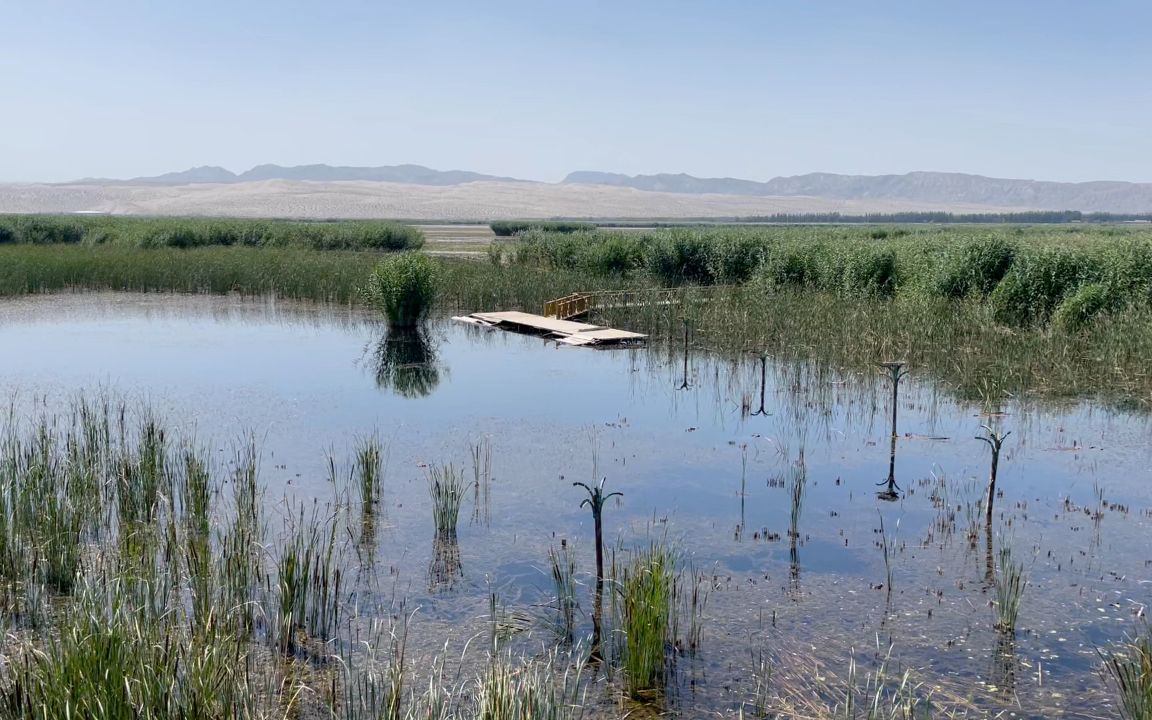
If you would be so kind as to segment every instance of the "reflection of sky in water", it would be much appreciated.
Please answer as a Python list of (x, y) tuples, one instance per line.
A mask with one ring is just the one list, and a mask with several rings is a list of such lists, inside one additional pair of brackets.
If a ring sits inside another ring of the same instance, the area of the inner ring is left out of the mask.
[[(262, 442), (268, 496), (328, 497), (323, 452), (346, 453), (352, 436), (375, 427), (395, 439), (385, 489), (387, 508), (376, 529), (382, 567), (396, 568), (395, 589), (421, 604), (430, 621), (476, 618), (491, 581), (508, 601), (538, 606), (550, 591), (546, 549), (555, 536), (577, 543), (583, 571), (591, 571), (590, 520), (570, 482), (591, 477), (593, 427), (599, 438), (599, 472), (626, 498), (605, 508), (606, 538), (612, 545), (667, 532), (718, 585), (709, 602), (714, 659), (742, 656), (768, 610), (775, 619), (774, 634), (820, 643), (831, 659), (875, 638), (881, 626), (907, 663), (977, 681), (990, 675), (992, 639), (981, 539), (975, 552), (967, 547), (965, 505), (979, 498), (987, 477), (989, 450), (974, 438), (989, 419), (911, 377), (902, 385), (896, 474), (908, 495), (900, 504), (877, 503), (874, 492), (888, 470), (888, 387), (876, 378), (816, 376), (811, 368), (767, 367), (766, 416), (744, 417), (759, 406), (760, 364), (752, 357), (737, 363), (701, 356), (689, 358), (690, 389), (681, 391), (683, 359), (676, 349), (595, 351), (558, 347), (545, 340), (439, 324), (430, 334), (440, 367), (425, 397), (407, 398), (377, 387), (372, 363), (382, 329), (356, 311), (203, 297), (97, 295), (30, 298), (0, 302), (0, 395), (22, 411), (44, 404), (58, 409), (72, 392), (102, 386), (153, 402), (177, 425), (194, 425), (197, 437), (224, 449), (250, 429)], [(1152, 508), (1147, 421), (1081, 406), (1062, 411), (1012, 407), (995, 423), (1011, 432), (1001, 460), (996, 524), (1025, 563), (1030, 580), (1016, 650), (1019, 658), (1048, 667), (1045, 688), (1018, 689), (1037, 703), (1050, 686), (1065, 694), (1101, 689), (1088, 670), (1096, 650), (1133, 629), (1133, 612), (1151, 599), (1147, 508)], [(467, 466), (468, 442), (489, 435), (494, 451), (491, 528), (467, 523), (472, 503), (465, 503), (459, 537), (460, 580), (447, 593), (428, 578), (436, 558), (422, 463), (450, 461)], [(783, 477), (802, 449), (807, 472), (794, 577), (788, 538), (791, 492), (768, 481)], [(892, 611), (885, 615), (885, 593), (871, 588), (885, 581), (877, 509), (897, 541)], [(1097, 523), (1079, 507), (1094, 504), (1095, 486), (1131, 512), (1105, 511)], [(945, 509), (955, 511), (955, 534), (932, 529)], [(747, 490), (741, 517), (742, 456)], [(765, 528), (780, 540), (753, 540)]]

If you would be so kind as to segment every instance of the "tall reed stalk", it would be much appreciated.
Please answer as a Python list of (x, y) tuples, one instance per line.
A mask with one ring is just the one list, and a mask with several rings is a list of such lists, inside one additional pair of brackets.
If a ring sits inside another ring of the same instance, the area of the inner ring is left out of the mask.
[(578, 606), (576, 592), (577, 553), (567, 542), (562, 540), (559, 551), (554, 547), (549, 547), (549, 557), (554, 590), (556, 597), (556, 606), (561, 639), (565, 642), (572, 642), (574, 634), (576, 610)]
[(1152, 720), (1152, 630), (1145, 623), (1136, 636), (1119, 647), (1100, 652), (1105, 674), (1118, 698), (1120, 708), (1126, 720)]
[(441, 533), (448, 532), (455, 533), (457, 526), (461, 505), (467, 486), (462, 476), (451, 463), (438, 466), (434, 464), (430, 465), (428, 471), (429, 491), (433, 506), (433, 517), (436, 530)]
[(1002, 544), (999, 555), (999, 562), (996, 570), (995, 585), (994, 608), (996, 620), (995, 626), (998, 631), (1008, 635), (1015, 635), (1016, 627), (1024, 591), (1028, 584), (1024, 574), (1023, 563), (1014, 562), (1010, 545)]
[(669, 679), (670, 663), (669, 650), (674, 644), (676, 633), (676, 593), (678, 560), (674, 550), (660, 542), (634, 552), (629, 561), (617, 566), (612, 595), (616, 633), (616, 650), (628, 694), (636, 699), (663, 691)]

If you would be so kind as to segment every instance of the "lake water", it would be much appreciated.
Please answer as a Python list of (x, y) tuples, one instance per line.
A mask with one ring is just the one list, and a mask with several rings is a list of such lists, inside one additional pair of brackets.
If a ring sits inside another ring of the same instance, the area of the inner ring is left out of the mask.
[[(153, 407), (225, 457), (238, 440), (255, 433), (272, 514), (302, 501), (332, 501), (326, 457), (348, 457), (354, 438), (376, 430), (392, 442), (375, 550), (391, 593), (415, 609), (414, 655), (458, 650), (483, 629), (490, 587), (509, 605), (543, 613), (551, 591), (547, 549), (565, 539), (579, 550), (584, 610), (592, 561), (591, 518), (573, 481), (592, 481), (594, 454), (607, 489), (625, 494), (605, 508), (605, 540), (622, 548), (666, 536), (710, 579), (703, 649), (681, 667), (680, 712), (701, 716), (734, 709), (754, 691), (760, 657), (772, 662), (781, 687), (817, 674), (845, 678), (850, 657), (871, 668), (889, 651), (900, 672), (989, 710), (1016, 717), (1112, 717), (1118, 714), (1098, 673), (1098, 650), (1134, 631), (1152, 595), (1150, 428), (1147, 420), (1084, 405), (1059, 408), (1007, 406), (991, 417), (911, 374), (901, 385), (895, 479), (905, 493), (898, 503), (876, 498), (889, 469), (890, 387), (885, 376), (842, 376), (807, 367), (689, 352), (674, 348), (598, 350), (558, 347), (548, 340), (435, 322), (418, 343), (387, 338), (376, 318), (355, 309), (201, 296), (86, 294), (0, 300), (0, 396), (20, 416), (64, 410), (76, 392), (103, 389)], [(1010, 434), (1001, 455), (994, 533), (1024, 564), (1028, 581), (1013, 649), (997, 645), (982, 530), (973, 548), (965, 535), (970, 510), (985, 490), (991, 453), (979, 436), (985, 423)], [(426, 466), (451, 461), (471, 475), (470, 446), (485, 437), (492, 447), (491, 500), (476, 513), (470, 497), (445, 574), (445, 550), (434, 542)], [(801, 458), (803, 468), (795, 543), (790, 541)], [(891, 547), (891, 588), (884, 558), (884, 536)]]

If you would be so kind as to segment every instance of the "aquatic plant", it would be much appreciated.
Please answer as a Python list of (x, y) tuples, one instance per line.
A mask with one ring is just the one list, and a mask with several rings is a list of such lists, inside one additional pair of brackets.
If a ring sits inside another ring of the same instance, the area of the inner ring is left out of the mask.
[(893, 564), (895, 560), (896, 544), (897, 541), (896, 534), (899, 530), (899, 520), (897, 521), (896, 530), (891, 536), (887, 534), (884, 524), (883, 515), (877, 510), (880, 520), (880, 526), (879, 530), (881, 538), (881, 545), (886, 573), (886, 597), (890, 603), (894, 582), (894, 569)]
[(518, 220), (500, 220), (490, 222), (489, 227), (497, 237), (509, 237), (521, 232), (533, 229), (559, 233), (570, 233), (594, 231), (596, 227), (595, 223), (568, 221)]
[(450, 532), (455, 533), (461, 505), (467, 486), (462, 476), (451, 462), (441, 465), (431, 464), (428, 469), (429, 494), (432, 500), (434, 525), (438, 532)]
[(1002, 543), (995, 580), (995, 591), (993, 605), (996, 617), (995, 628), (1006, 635), (1014, 635), (1024, 591), (1028, 583), (1024, 575), (1023, 563), (1013, 562), (1011, 547)]
[(388, 447), (383, 444), (377, 431), (367, 436), (356, 439), (355, 456), (355, 469), (362, 507), (370, 507), (378, 503), (384, 476), (386, 471)]
[(1102, 660), (1105, 674), (1118, 698), (1119, 704), (1125, 718), (1129, 720), (1152, 720), (1152, 629), (1145, 623), (1139, 630), (1136, 636), (1117, 647), (1107, 650), (1098, 650)]
[(436, 298), (438, 277), (435, 264), (425, 255), (409, 252), (389, 257), (377, 263), (363, 291), (368, 301), (382, 312), (392, 327), (405, 328), (416, 327), (429, 313)]
[(578, 604), (576, 597), (577, 556), (575, 550), (563, 539), (559, 551), (554, 547), (549, 547), (549, 557), (559, 623), (560, 635), (565, 642), (572, 642), (575, 624), (575, 615)]
[(612, 581), (616, 650), (628, 694), (636, 699), (663, 690), (668, 679), (669, 665), (668, 648), (673, 646), (676, 634), (676, 619), (677, 554), (663, 542), (654, 542), (648, 547), (633, 551), (629, 559), (615, 567), (616, 571)]
[(281, 548), (277, 565), (278, 619), (276, 630), (279, 650), (286, 654), (300, 651), (301, 638), (305, 644), (304, 649), (314, 649), (332, 637), (339, 623), (343, 574), (336, 555), (336, 525), (333, 519), (321, 518), (315, 510), (307, 519), (302, 505), (296, 525), (285, 545)]
[(492, 466), (492, 451), (490, 438), (484, 436), (470, 447), (470, 452), (473, 470), (474, 508), (472, 522), (477, 524), (482, 522), (486, 525), (490, 525), (490, 513)]
[(562, 675), (554, 669), (555, 655), (542, 661), (523, 660), (518, 662), (506, 653), (498, 653), (491, 658), (485, 671), (477, 680), (471, 691), (470, 705), (475, 709), (459, 716), (490, 720), (573, 720), (583, 715), (583, 693), (581, 686), (582, 665), (578, 660), (573, 668), (567, 668)]
[(311, 221), (267, 220), (236, 218), (176, 218), (105, 216), (83, 217), (57, 217), (38, 215), (0, 215), (0, 236), (9, 244), (81, 244), (89, 246), (114, 246), (144, 248), (192, 248), (212, 246), (238, 246), (275, 248), (300, 247), (321, 250), (416, 250), (424, 244), (424, 234), (418, 228), (390, 221), (367, 220)]

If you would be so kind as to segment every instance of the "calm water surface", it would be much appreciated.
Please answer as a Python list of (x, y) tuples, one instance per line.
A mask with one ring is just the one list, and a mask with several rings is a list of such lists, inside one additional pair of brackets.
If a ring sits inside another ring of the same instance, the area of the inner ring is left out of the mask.
[[(351, 309), (197, 296), (98, 294), (35, 297), (0, 301), (0, 396), (20, 415), (63, 411), (78, 391), (106, 390), (152, 406), (227, 458), (238, 439), (255, 432), (273, 515), (300, 501), (332, 502), (326, 456), (347, 457), (354, 437), (377, 429), (392, 442), (376, 550), (389, 592), (417, 608), (414, 655), (461, 647), (483, 628), (490, 586), (509, 604), (542, 613), (551, 588), (546, 549), (562, 539), (577, 545), (584, 574), (592, 570), (591, 519), (572, 480), (591, 481), (595, 454), (599, 475), (625, 498), (605, 509), (606, 537), (623, 547), (667, 536), (711, 579), (704, 650), (681, 669), (686, 681), (677, 707), (687, 715), (715, 714), (749, 698), (761, 656), (778, 665), (777, 675), (845, 677), (851, 655), (867, 666), (891, 648), (894, 661), (946, 695), (973, 696), (980, 707), (1018, 717), (1108, 717), (1116, 715), (1097, 673), (1097, 650), (1133, 631), (1152, 596), (1150, 429), (1146, 420), (1084, 405), (1063, 408), (1007, 407), (990, 417), (912, 374), (901, 386), (895, 480), (907, 493), (895, 504), (875, 497), (889, 467), (890, 389), (882, 376), (834, 376), (808, 368), (691, 352), (668, 349), (591, 350), (559, 347), (543, 339), (434, 323), (420, 348), (389, 345), (376, 318)], [(982, 532), (974, 549), (966, 538), (969, 511), (985, 489), (989, 460), (988, 446), (974, 439), (985, 423), (1010, 432), (1001, 459), (995, 533), (1025, 564), (1028, 583), (1014, 649), (996, 648)], [(493, 455), (490, 501), (477, 521), (462, 521), (457, 549), (435, 544), (425, 466), (450, 461), (470, 473), (469, 444), (488, 437)], [(804, 480), (792, 544), (793, 498), (802, 457)], [(882, 550), (881, 520), (893, 551), (891, 588)]]

